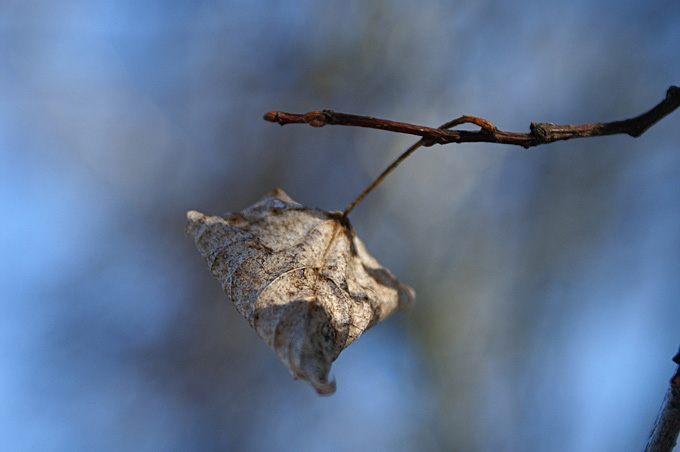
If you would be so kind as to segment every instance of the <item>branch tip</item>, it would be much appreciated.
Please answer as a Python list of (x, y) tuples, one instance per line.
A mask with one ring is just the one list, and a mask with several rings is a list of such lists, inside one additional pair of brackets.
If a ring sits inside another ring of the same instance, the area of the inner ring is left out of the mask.
[(272, 111), (265, 113), (265, 115), (263, 117), (264, 120), (270, 122), (278, 122), (278, 116), (277, 112), (273, 111)]

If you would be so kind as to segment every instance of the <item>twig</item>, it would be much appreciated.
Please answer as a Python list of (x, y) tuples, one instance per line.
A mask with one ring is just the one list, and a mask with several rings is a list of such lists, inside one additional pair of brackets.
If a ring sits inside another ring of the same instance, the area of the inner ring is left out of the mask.
[(671, 452), (676, 444), (680, 428), (680, 350), (672, 360), (679, 365), (678, 369), (670, 381), (670, 388), (665, 397), (661, 411), (658, 416), (646, 447), (646, 452)]
[[(680, 106), (680, 88), (672, 85), (667, 91), (665, 99), (649, 111), (636, 117), (621, 121), (580, 125), (557, 125), (550, 123), (531, 123), (530, 133), (517, 133), (500, 131), (488, 120), (477, 117), (464, 115), (447, 123), (436, 129), (428, 127), (365, 116), (340, 113), (329, 110), (313, 111), (302, 114), (296, 114), (278, 111), (270, 111), (264, 115), (264, 120), (282, 125), (301, 123), (306, 123), (314, 127), (322, 127), (326, 125), (338, 125), (363, 127), (421, 136), (421, 140), (411, 146), (384, 170), (376, 180), (350, 204), (343, 214), (345, 218), (385, 177), (418, 148), (438, 144), (477, 142), (484, 142), (517, 145), (527, 148), (562, 140), (617, 134), (627, 134), (637, 138), (657, 122)], [(480, 127), (480, 131), (450, 130), (456, 125), (470, 123)]]
[[(496, 130), (490, 122), (481, 118), (465, 116), (453, 121), (449, 127), (433, 128), (371, 117), (340, 113), (329, 110), (314, 111), (303, 114), (295, 114), (277, 111), (271, 111), (264, 115), (265, 120), (283, 125), (298, 123), (306, 123), (315, 127), (321, 127), (325, 125), (339, 125), (365, 127), (420, 136), (428, 140), (422, 145), (475, 142), (484, 142), (515, 145), (527, 148), (562, 140), (617, 134), (627, 134), (637, 138), (658, 121), (672, 112), (680, 106), (680, 88), (672, 85), (667, 91), (665, 99), (649, 111), (636, 117), (621, 121), (580, 125), (557, 125), (550, 123), (531, 123), (530, 133), (518, 133)], [(447, 130), (463, 122), (469, 122), (479, 125), (483, 129), (479, 131)], [(462, 118), (474, 119), (476, 122), (468, 120), (455, 123)]]

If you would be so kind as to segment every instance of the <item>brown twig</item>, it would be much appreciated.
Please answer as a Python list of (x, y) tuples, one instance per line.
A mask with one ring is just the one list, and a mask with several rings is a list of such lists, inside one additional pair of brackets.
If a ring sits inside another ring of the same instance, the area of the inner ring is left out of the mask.
[[(314, 111), (303, 114), (295, 114), (277, 111), (271, 111), (264, 115), (265, 120), (283, 125), (297, 123), (306, 123), (315, 127), (321, 127), (327, 125), (339, 125), (365, 127), (420, 136), (428, 140), (425, 144), (444, 144), (451, 143), (484, 142), (515, 145), (527, 148), (562, 140), (617, 134), (627, 134), (634, 137), (638, 137), (658, 121), (672, 112), (680, 106), (680, 88), (672, 85), (667, 91), (665, 99), (649, 111), (633, 118), (621, 121), (580, 125), (557, 125), (549, 123), (532, 123), (530, 133), (518, 133), (496, 130), (490, 122), (481, 118), (465, 116), (451, 122), (448, 127), (434, 128), (364, 116), (340, 113), (329, 110)], [(473, 123), (483, 128), (479, 131), (447, 130), (454, 126), (466, 122)], [(458, 122), (462, 118), (474, 119)]]
[[(633, 118), (619, 121), (581, 125), (557, 125), (550, 123), (531, 123), (530, 133), (520, 133), (499, 131), (488, 119), (465, 115), (444, 124), (439, 129), (371, 117), (334, 112), (330, 110), (313, 111), (302, 114), (296, 114), (277, 111), (270, 111), (264, 115), (264, 120), (282, 125), (300, 123), (305, 123), (315, 127), (322, 127), (326, 125), (338, 125), (364, 127), (420, 136), (421, 140), (410, 147), (391, 164), (343, 213), (344, 218), (393, 170), (405, 159), (421, 146), (431, 146), (435, 144), (482, 142), (516, 145), (527, 148), (562, 140), (618, 134), (627, 134), (633, 137), (638, 137), (657, 122), (680, 106), (680, 88), (672, 85), (667, 91), (665, 98), (649, 111)], [(474, 124), (480, 127), (480, 131), (451, 130), (451, 128), (466, 123)]]
[(670, 381), (670, 388), (664, 400), (663, 406), (657, 418), (653, 429), (647, 444), (646, 452), (671, 452), (676, 444), (680, 428), (680, 349), (678, 353), (672, 360), (679, 365), (678, 369)]

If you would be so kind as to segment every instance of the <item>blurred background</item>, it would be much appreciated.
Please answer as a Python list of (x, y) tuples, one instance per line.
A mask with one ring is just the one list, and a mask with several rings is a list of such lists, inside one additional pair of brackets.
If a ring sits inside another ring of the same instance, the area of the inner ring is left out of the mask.
[(680, 340), (680, 112), (674, 112), (639, 138), (616, 136), (558, 143), (531, 149), (482, 144), (436, 146), (417, 151), (351, 214), (351, 221), (372, 254), (419, 294), (414, 307), (381, 323), (344, 351), (333, 367), (338, 393), (325, 399), (292, 377), (228, 301), (183, 230), (187, 209), (213, 214), (242, 210), (277, 186), (304, 205), (342, 211), (414, 138), (378, 131), (339, 127), (277, 126), (260, 119), (269, 109), (302, 112), (324, 108), (434, 126), (466, 113), (487, 118), (503, 130), (527, 132), (530, 122), (585, 123), (623, 119), (643, 113), (661, 100), (670, 84), (680, 84), (680, 6), (677, 1), (375, 1), (128, 1), (110, 2), (9, 0), (0, 4), (0, 360), (0, 449), (4, 451), (357, 451), (539, 451), (642, 451), (675, 366), (671, 361)]

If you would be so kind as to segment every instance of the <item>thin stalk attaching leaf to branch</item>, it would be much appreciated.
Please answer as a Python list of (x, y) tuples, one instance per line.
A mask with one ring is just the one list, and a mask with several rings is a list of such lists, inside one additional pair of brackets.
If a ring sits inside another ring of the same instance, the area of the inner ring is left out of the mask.
[[(401, 163), (414, 152), (421, 147), (426, 146), (431, 146), (434, 144), (427, 138), (425, 137), (412, 145), (388, 166), (368, 188), (357, 197), (343, 213), (343, 217), (347, 217), (350, 212), (375, 188)], [(496, 133), (496, 127), (485, 119), (465, 115), (446, 123), (439, 127), (438, 130), (443, 130), (451, 128), (464, 123), (472, 123), (480, 126), (485, 131), (492, 133)]]

